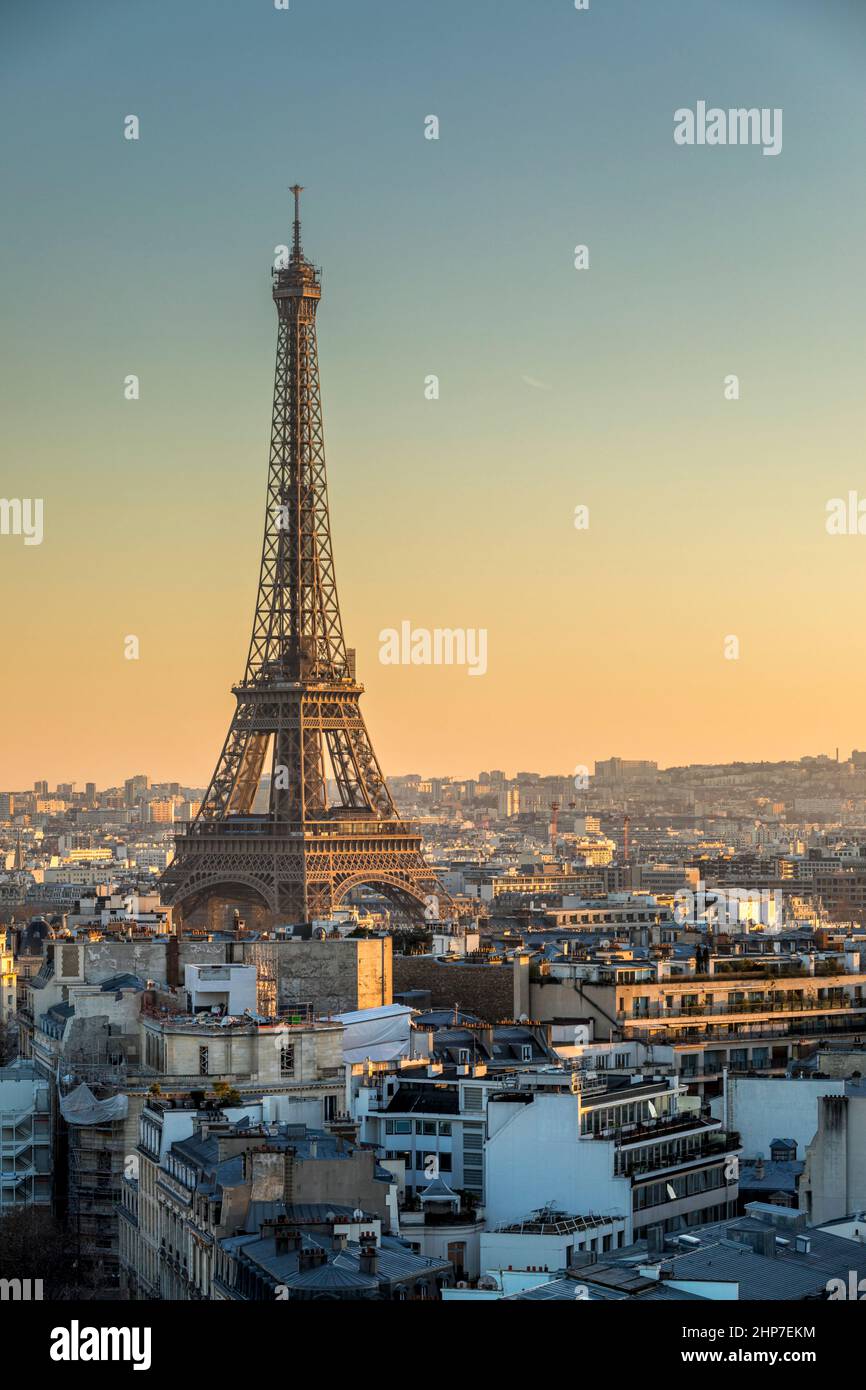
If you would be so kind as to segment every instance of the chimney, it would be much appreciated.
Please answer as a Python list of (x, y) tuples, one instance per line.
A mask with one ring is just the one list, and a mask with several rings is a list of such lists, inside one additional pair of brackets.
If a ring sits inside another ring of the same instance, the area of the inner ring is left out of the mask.
[(655, 1224), (647, 1228), (646, 1233), (647, 1249), (648, 1255), (660, 1256), (663, 1252), (664, 1248), (664, 1229), (662, 1224)]
[(763, 1180), (765, 1176), (765, 1165), (763, 1155), (761, 1154), (756, 1157), (754, 1168), (754, 1175), (756, 1179)]
[(768, 1225), (761, 1229), (749, 1228), (744, 1229), (736, 1226), (729, 1228), (729, 1238), (751, 1249), (754, 1253), (768, 1257), (775, 1257), (777, 1253), (775, 1227)]
[(364, 1274), (376, 1276), (378, 1267), (378, 1252), (375, 1245), (369, 1245), (361, 1248), (359, 1259), (359, 1271)]
[(275, 1251), (276, 1255), (284, 1255), (290, 1252), (299, 1250), (301, 1246), (301, 1237), (299, 1231), (286, 1225), (274, 1227)]
[(301, 1247), (299, 1251), (299, 1265), (301, 1270), (306, 1270), (315, 1268), (324, 1263), (328, 1257), (323, 1247), (316, 1245), (312, 1247)]

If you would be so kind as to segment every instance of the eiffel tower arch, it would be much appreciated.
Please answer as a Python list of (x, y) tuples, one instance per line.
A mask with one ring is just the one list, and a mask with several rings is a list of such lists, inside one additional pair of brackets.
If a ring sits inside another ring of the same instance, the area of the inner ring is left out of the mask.
[(249, 905), (261, 923), (282, 919), (299, 922), (327, 915), (361, 887), (377, 890), (400, 912), (420, 921), (450, 914), (453, 905), (424, 859), (419, 831), (398, 814), (359, 709), (363, 686), (356, 682), (354, 652), (345, 645), (332, 556), (316, 334), (316, 313), (321, 295), (321, 273), (302, 253), (298, 185), (294, 186), (293, 244), (287, 266), (272, 271), (278, 334), (264, 536), (253, 628), (243, 679), (232, 689), (237, 704), (215, 771), (195, 820), (176, 839), (175, 857), (160, 879), (163, 901), (176, 907), (181, 920), (217, 901)]

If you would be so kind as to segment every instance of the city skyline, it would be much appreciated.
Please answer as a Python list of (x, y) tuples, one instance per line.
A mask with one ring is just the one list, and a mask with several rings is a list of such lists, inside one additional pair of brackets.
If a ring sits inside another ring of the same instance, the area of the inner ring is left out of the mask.
[[(619, 754), (610, 754), (608, 758), (594, 760), (587, 770), (587, 776), (595, 777), (597, 764), (614, 760), (648, 762), (658, 774), (710, 767), (762, 766), (771, 767), (810, 762), (841, 766), (851, 763), (856, 753), (866, 760), (866, 753), (854, 747), (846, 755), (840, 750), (821, 750), (781, 759), (754, 759), (736, 758), (723, 762), (698, 759), (691, 763), (679, 764), (665, 764), (656, 759), (621, 759)], [(76, 794), (82, 794), (85, 787), (93, 783), (97, 792), (122, 791), (126, 783), (141, 775), (147, 778), (149, 788), (177, 786), (188, 791), (204, 791), (207, 787), (207, 779), (197, 782), (175, 777), (151, 777), (150, 773), (136, 774), (127, 771), (115, 781), (102, 784), (89, 777), (80, 779), (56, 777), (32, 778), (21, 786), (8, 788), (18, 792), (38, 792), (44, 785), (51, 796), (60, 788), (71, 786)], [(482, 772), (503, 776), (508, 781), (515, 781), (521, 777), (536, 777), (544, 779), (574, 780), (575, 773), (561, 768), (543, 770), (538, 768), (524, 769), (508, 763), (504, 768), (497, 767), (495, 759), (487, 768), (462, 771), (456, 774), (433, 768), (422, 770), (415, 768), (389, 774), (389, 779), (398, 782), (418, 776), (422, 781), (441, 780), (459, 783), (478, 780)]]
[[(590, 764), (611, 751), (668, 762), (799, 756), (805, 747), (857, 746), (866, 664), (843, 621), (827, 622), (861, 581), (857, 537), (827, 532), (826, 504), (857, 490), (864, 410), (857, 363), (864, 302), (859, 266), (866, 202), (857, 174), (863, 101), (851, 38), (865, 22), (849, 4), (734, 5), (715, 18), (675, 1), (647, 12), (619, 5), (542, 12), (514, 3), (418, 12), (383, 2), (372, 21), (338, 5), (346, 46), (322, 53), (311, 13), (237, 15), (228, 6), (194, 5), (141, 18), (132, 4), (68, 14), (39, 41), (53, 101), (35, 105), (23, 65), (5, 86), (3, 114), (22, 134), (7, 168), (13, 215), (3, 286), (17, 345), (4, 379), (9, 495), (44, 498), (43, 544), (0, 538), (0, 583), (19, 598), (5, 610), (12, 675), (0, 694), (3, 780), (22, 784), (38, 766), (62, 767), (61, 779), (112, 781), (132, 762), (198, 784), (206, 781), (244, 656), (265, 485), (272, 329), (269, 266), (290, 232), (286, 187), (294, 175), (309, 186), (309, 241), (326, 273), (320, 345), (333, 526), (344, 620), (383, 768), (397, 776), (423, 762), (454, 775), (502, 758), (544, 769)], [(684, 150), (674, 142), (674, 111), (703, 99), (785, 108), (784, 149), (772, 160), (751, 149)], [(381, 664), (381, 634), (404, 623), (486, 633), (486, 671)], [(36, 30), (22, 11), (11, 19), (11, 44), (26, 59)], [(513, 113), (513, 86), (529, 72), (540, 98)], [(372, 88), (356, 75), (391, 52), (388, 81)], [(304, 61), (286, 98), (283, 61), (303, 48)], [(827, 209), (820, 255), (811, 250), (816, 208)], [(244, 96), (229, 108), (212, 98), (229, 80)], [(142, 121), (137, 143), (122, 136), (128, 112)], [(723, 398), (728, 373), (740, 375), (741, 399)], [(589, 270), (574, 270), (575, 244), (589, 246)], [(127, 375), (140, 377), (140, 399), (123, 398)], [(441, 122), (438, 141), (424, 139), (429, 112)], [(589, 529), (574, 528), (575, 507), (589, 507)], [(539, 712), (537, 664), (550, 672)], [(137, 41), (115, 53), (116, 25)], [(138, 637), (139, 659), (124, 658), (126, 636)], [(439, 399), (424, 397), (429, 375), (439, 376)], [(512, 292), (531, 277), (532, 297)]]
[(866, 553), (863, 354), (866, 120), (864, 0), (441, 0), (433, 7), (392, 0), (87, 0), (49, 7), (9, 1), (2, 18), (5, 231), (0, 278), (7, 328), (0, 397), (5, 427), (0, 527), (4, 670), (0, 696), (0, 1301), (16, 1303), (16, 1342), (44, 1358), (200, 1371), (216, 1318), (222, 1369), (251, 1374), (246, 1341), (224, 1335), (254, 1302), (275, 1333), (376, 1303), (450, 1324), (448, 1305), (514, 1301), (571, 1303), (573, 1319), (649, 1321), (646, 1365), (840, 1363), (849, 1340), (825, 1304), (866, 1300), (866, 650), (855, 621)]

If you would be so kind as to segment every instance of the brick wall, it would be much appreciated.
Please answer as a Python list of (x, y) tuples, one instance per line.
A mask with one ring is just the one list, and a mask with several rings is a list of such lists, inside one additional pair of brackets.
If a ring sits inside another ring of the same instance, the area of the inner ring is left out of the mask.
[(395, 995), (414, 989), (430, 990), (433, 1009), (452, 1008), (456, 1005), (488, 1022), (496, 1022), (513, 1017), (513, 970), (510, 964), (497, 965), (445, 964), (430, 956), (403, 956), (395, 954), (393, 958), (393, 987)]

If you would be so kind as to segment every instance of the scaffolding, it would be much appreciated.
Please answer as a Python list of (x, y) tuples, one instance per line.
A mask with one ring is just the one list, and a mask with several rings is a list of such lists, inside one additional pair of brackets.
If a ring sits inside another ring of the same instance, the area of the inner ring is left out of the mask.
[(268, 1017), (276, 1017), (278, 1000), (277, 990), (276, 949), (273, 943), (251, 943), (247, 948), (247, 961), (255, 966), (257, 983), (257, 1006), (258, 1012)]
[(75, 1236), (82, 1275), (97, 1285), (103, 1298), (114, 1290), (119, 1280), (118, 1213), (128, 1146), (126, 1137), (128, 1068), (122, 1037), (107, 1031), (79, 1036), (58, 1060), (57, 1081), (59, 1108), (67, 1145), (68, 1204), (67, 1211), (69, 1225)]

